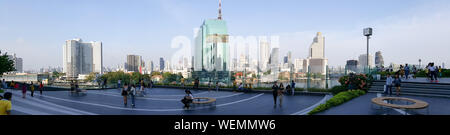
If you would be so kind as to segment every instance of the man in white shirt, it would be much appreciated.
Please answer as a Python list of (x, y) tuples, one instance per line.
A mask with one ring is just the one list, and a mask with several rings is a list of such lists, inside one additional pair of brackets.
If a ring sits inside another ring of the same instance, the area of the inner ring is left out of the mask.
[(387, 90), (383, 93), (386, 94), (388, 93), (389, 90), (389, 95), (393, 94), (392, 93), (392, 82), (393, 80), (390, 74), (387, 74), (386, 84), (385, 88)]

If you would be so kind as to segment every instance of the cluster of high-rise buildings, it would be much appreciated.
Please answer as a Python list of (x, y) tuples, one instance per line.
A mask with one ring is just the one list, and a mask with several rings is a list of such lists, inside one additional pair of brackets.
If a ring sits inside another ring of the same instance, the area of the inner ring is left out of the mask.
[[(171, 63), (162, 57), (159, 59), (158, 66), (151, 61), (144, 62), (142, 56), (130, 54), (126, 56), (126, 61), (123, 66), (118, 66), (115, 70), (120, 70), (128, 72), (150, 73), (154, 71), (165, 72), (188, 72), (194, 78), (204, 81), (212, 80), (226, 82), (231, 80), (231, 71), (244, 71), (259, 73), (270, 71), (270, 74), (276, 79), (280, 72), (289, 72), (294, 73), (301, 72), (325, 74), (328, 61), (325, 57), (325, 39), (320, 32), (318, 32), (309, 48), (309, 53), (307, 57), (294, 59), (290, 50), (284, 57), (280, 57), (280, 47), (271, 47), (271, 43), (266, 40), (260, 40), (258, 43), (258, 56), (252, 59), (247, 55), (241, 54), (240, 57), (231, 58), (230, 54), (229, 37), (227, 25), (226, 21), (222, 17), (222, 12), (221, 1), (219, 1), (218, 17), (213, 19), (208, 19), (203, 22), (194, 36), (194, 47), (192, 59), (188, 60), (188, 58), (183, 57), (176, 63)], [(67, 77), (76, 77), (81, 74), (88, 74), (92, 72), (103, 73), (102, 43), (93, 41), (85, 43), (80, 39), (75, 39), (71, 40), (67, 40), (63, 48), (63, 64), (63, 72), (67, 73)]]
[[(358, 58), (358, 60), (347, 60), (346, 65), (346, 70), (352, 72), (356, 72), (356, 73), (360, 72), (364, 72), (364, 68), (368, 67), (367, 66), (367, 64), (370, 68), (371, 69), (379, 69), (384, 68), (384, 60), (381, 51), (379, 51), (375, 53), (375, 57), (374, 59), (372, 55), (367, 56), (367, 54), (361, 54)], [(367, 57), (369, 57), (368, 60), (370, 61), (367, 61)]]

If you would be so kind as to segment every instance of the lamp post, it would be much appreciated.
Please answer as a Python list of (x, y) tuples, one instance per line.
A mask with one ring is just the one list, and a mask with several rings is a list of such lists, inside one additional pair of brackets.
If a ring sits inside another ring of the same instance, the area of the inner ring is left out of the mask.
[(419, 69), (421, 69), (421, 59), (419, 59)]
[(363, 33), (365, 37), (366, 35), (367, 39), (367, 54), (366, 56), (367, 60), (366, 62), (367, 66), (368, 70), (367, 68), (368, 73), (370, 73), (369, 60), (369, 40), (371, 35), (372, 37), (372, 31), (373, 29), (369, 27), (370, 28), (365, 28)]

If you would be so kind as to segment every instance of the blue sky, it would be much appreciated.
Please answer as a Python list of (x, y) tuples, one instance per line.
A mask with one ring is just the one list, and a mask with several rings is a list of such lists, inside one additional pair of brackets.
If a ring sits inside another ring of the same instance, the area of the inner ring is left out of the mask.
[[(386, 62), (404, 63), (402, 62), (415, 63), (419, 57), (426, 61), (434, 61), (438, 63), (449, 63), (450, 56), (447, 52), (450, 48), (448, 36), (450, 29), (442, 27), (450, 23), (450, 1), (446, 0), (324, 0), (317, 1), (302, 0), (223, 0), (223, 18), (227, 21), (230, 35), (237, 36), (281, 35), (280, 49), (282, 57), (288, 50), (293, 51), (294, 58), (304, 58), (307, 54), (307, 50), (316, 32), (322, 32), (326, 37), (326, 55), (331, 66), (344, 65), (346, 60), (357, 58), (360, 54), (365, 53), (365, 40), (362, 34), (362, 29), (369, 26), (375, 29), (375, 34), (372, 41), (371, 53), (382, 50)], [(69, 0), (0, 0), (0, 50), (15, 53), (24, 59), (24, 69), (36, 69), (49, 66), (62, 66), (62, 46), (65, 40), (76, 38), (81, 38), (85, 41), (102, 41), (104, 52), (104, 66), (114, 66), (125, 63), (126, 54), (135, 54), (142, 55), (146, 61), (151, 60), (156, 61), (162, 56), (169, 58), (177, 49), (169, 47), (173, 38), (180, 35), (192, 38), (194, 28), (200, 26), (204, 20), (217, 17), (217, 0)], [(420, 53), (412, 57), (407, 57), (411, 53)]]

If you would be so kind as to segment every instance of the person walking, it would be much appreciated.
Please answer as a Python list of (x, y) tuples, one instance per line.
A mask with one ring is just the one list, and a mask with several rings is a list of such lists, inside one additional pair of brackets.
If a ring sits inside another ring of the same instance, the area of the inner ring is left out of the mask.
[(124, 104), (125, 108), (127, 105), (127, 101), (128, 91), (128, 87), (127, 83), (125, 83), (122, 89), (121, 95), (123, 96)]
[(416, 79), (417, 69), (415, 65), (413, 65), (412, 70), (413, 75), (413, 79)]
[(145, 90), (145, 85), (144, 80), (141, 80), (141, 85), (140, 83), (141, 87), (140, 85), (140, 91), (143, 96), (145, 96), (146, 95)]
[(441, 66), (438, 67), (439, 78), (442, 78), (442, 72), (443, 68), (442, 70)]
[(404, 66), (402, 65), (400, 65), (400, 70), (399, 71), (402, 79), (404, 77), (405, 71)]
[(121, 87), (121, 79), (119, 79), (117, 83), (117, 88), (120, 89)]
[(436, 67), (435, 69), (434, 63), (430, 63), (430, 66), (429, 64), (428, 69), (430, 73), (428, 74), (430, 74), (431, 82), (434, 82), (436, 80), (437, 83), (436, 71)]
[(282, 107), (283, 95), (284, 90), (284, 86), (283, 83), (280, 83), (279, 89), (278, 89), (277, 93), (279, 100), (279, 106)]
[(286, 94), (290, 94), (292, 89), (291, 90), (291, 86), (290, 83), (287, 83), (287, 85), (285, 89)]
[[(272, 87), (272, 91), (274, 102), (274, 108), (276, 108), (276, 104), (277, 100), (279, 87), (278, 86), (276, 81), (275, 81)], [(242, 86), (242, 83), (241, 84)]]
[(132, 108), (136, 107), (135, 106), (135, 100), (136, 90), (136, 86), (133, 84), (131, 87), (130, 93), (132, 104)]
[(151, 86), (149, 86), (151, 90), (153, 86), (153, 82), (154, 81), (150, 80), (150, 84), (149, 85)]
[(107, 87), (107, 79), (106, 77), (103, 81), (103, 84), (102, 89), (108, 88)]
[(39, 82), (39, 87), (40, 95), (42, 95), (44, 87), (42, 82)]
[[(27, 87), (25, 83), (22, 85), (22, 94), (23, 98), (26, 98)], [(17, 83), (16, 85), (18, 85)]]
[(295, 86), (296, 84), (293, 79), (291, 82), (291, 87), (292, 91), (291, 89), (291, 95), (294, 95), (295, 93)]
[(397, 74), (394, 79), (393, 82), (394, 86), (395, 84), (396, 90), (396, 95), (399, 96), (400, 95), (401, 83), (402, 82), (398, 74)]
[(34, 92), (35, 88), (33, 82), (31, 82), (30, 87), (31, 93), (31, 97), (34, 97)]
[(0, 100), (0, 115), (10, 115), (12, 108), (11, 100), (12, 96), (12, 93), (10, 92), (5, 92), (3, 96), (3, 99)]
[(182, 77), (180, 80), (181, 86), (184, 90), (185, 87), (185, 79)]
[(405, 76), (406, 80), (409, 79), (410, 68), (409, 68), (408, 64), (406, 64), (404, 69), (405, 71)]
[(71, 92), (74, 91), (74, 84), (73, 79), (70, 83), (70, 90)]
[(388, 72), (387, 76), (385, 88), (384, 94), (388, 94), (389, 91), (389, 95), (392, 95), (392, 85), (393, 79), (389, 73)]
[(10, 88), (13, 89), (17, 89), (15, 87), (15, 83), (13, 79), (10, 84)]
[(3, 89), (7, 89), (7, 85), (5, 79), (2, 80), (2, 85)]
[(219, 84), (218, 80), (216, 83), (216, 92), (218, 92), (220, 87)]

